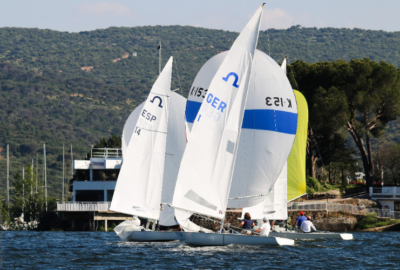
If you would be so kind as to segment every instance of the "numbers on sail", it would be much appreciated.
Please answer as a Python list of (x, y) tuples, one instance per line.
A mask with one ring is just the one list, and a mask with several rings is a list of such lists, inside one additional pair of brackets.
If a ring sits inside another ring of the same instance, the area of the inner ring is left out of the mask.
[(140, 134), (141, 129), (137, 127), (136, 126), (134, 133), (137, 133), (139, 136)]
[(146, 111), (148, 110), (143, 110), (141, 116), (145, 118), (147, 120), (151, 122), (157, 119), (158, 118), (154, 115), (153, 115), (149, 112)]
[(205, 98), (205, 97), (207, 93), (208, 89), (205, 89), (201, 87), (197, 87), (193, 86), (189, 94), (189, 95), (199, 97)]
[(273, 105), (277, 107), (283, 107), (292, 108), (292, 104), (291, 99), (287, 98), (285, 99), (281, 97), (266, 97), (266, 104), (267, 106), (271, 106)]

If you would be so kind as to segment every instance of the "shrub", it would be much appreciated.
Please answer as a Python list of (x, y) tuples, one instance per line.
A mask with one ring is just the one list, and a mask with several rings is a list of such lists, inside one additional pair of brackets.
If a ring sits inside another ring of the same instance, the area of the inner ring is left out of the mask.
[(310, 195), (312, 195), (316, 192), (315, 191), (314, 189), (307, 186), (306, 189), (306, 193)]
[(378, 221), (377, 217), (377, 213), (372, 213), (367, 215), (357, 223), (357, 229), (359, 230), (371, 228), (380, 227), (398, 223), (400, 220), (392, 220), (390, 219), (386, 220)]
[(321, 187), (319, 182), (315, 178), (311, 177), (308, 176), (306, 180), (307, 187), (310, 188), (311, 188), (316, 191), (320, 191)]

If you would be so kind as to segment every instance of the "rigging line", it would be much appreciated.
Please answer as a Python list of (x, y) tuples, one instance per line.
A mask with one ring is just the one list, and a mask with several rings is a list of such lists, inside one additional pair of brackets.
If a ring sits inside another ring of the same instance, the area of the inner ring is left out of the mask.
[[(236, 212), (236, 214), (226, 223), (228, 223), (240, 212)], [(240, 209), (243, 210), (243, 209), (248, 202), (247, 200), (245, 203)]]
[(177, 61), (177, 57), (175, 55), (175, 65), (174, 65), (176, 69), (178, 79), (179, 85), (179, 89), (180, 89), (179, 91), (182, 96), (182, 90), (181, 90), (182, 88), (179, 74), (178, 69)]
[[(323, 161), (323, 160), (318, 147), (317, 141), (316, 141), (314, 133), (312, 133), (312, 136), (317, 149), (318, 154), (322, 164), (323, 169), (325, 167)], [(295, 73), (294, 75), (293, 69), (289, 63), (289, 59), (287, 57), (287, 61), (288, 65), (290, 68), (291, 73), (294, 81), (296, 85), (295, 85), (297, 90), (300, 91), (299, 86), (298, 88), (298, 84), (295, 78)], [(312, 129), (311, 125), (312, 124), (308, 123), (310, 129)]]
[[(195, 213), (192, 215), (197, 216), (201, 218), (205, 218), (203, 219), (209, 220), (215, 223), (221, 223), (221, 221), (217, 221), (209, 218), (205, 216), (199, 215)], [(243, 228), (238, 227), (230, 225), (229, 226), (230, 228), (234, 228), (236, 229), (243, 230)], [(202, 226), (197, 225), (200, 227)], [(228, 220), (227, 224), (229, 222)]]

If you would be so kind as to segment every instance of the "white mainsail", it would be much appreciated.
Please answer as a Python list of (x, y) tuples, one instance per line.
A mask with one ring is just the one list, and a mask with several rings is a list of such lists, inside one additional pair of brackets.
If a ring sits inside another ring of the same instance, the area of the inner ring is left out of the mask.
[[(161, 202), (163, 205), (163, 209), (160, 213), (159, 225), (170, 226), (176, 225), (173, 208), (169, 207), (168, 204), (172, 203), (172, 199), (180, 164), (186, 144), (186, 138), (183, 128), (185, 124), (184, 118), (185, 114), (186, 98), (183, 97), (175, 92), (171, 92), (170, 101), (170, 106), (168, 122), (168, 133), (167, 137), (165, 161), (163, 179), (163, 184)], [(122, 137), (122, 152), (127, 154), (126, 150), (134, 131), (137, 122), (143, 109), (145, 102), (143, 102), (135, 108), (129, 116), (124, 126)]]
[(115, 211), (153, 219), (158, 219), (160, 215), (161, 192), (163, 183), (163, 177), (166, 149), (166, 145), (169, 109), (170, 104), (172, 64), (173, 59), (171, 57), (154, 84), (145, 103), (132, 135), (130, 141), (124, 154), (124, 161), (118, 179), (110, 209)]
[(177, 213), (181, 210), (203, 214), (221, 219), (224, 219), (237, 151), (243, 118), (253, 63), (254, 53), (257, 43), (263, 7), (260, 7), (233, 44), (230, 50), (217, 71), (213, 79), (197, 116), (186, 147), (179, 172), (172, 204), (176, 209), (176, 214), (178, 222), (182, 223), (181, 216), (187, 217), (188, 215)]

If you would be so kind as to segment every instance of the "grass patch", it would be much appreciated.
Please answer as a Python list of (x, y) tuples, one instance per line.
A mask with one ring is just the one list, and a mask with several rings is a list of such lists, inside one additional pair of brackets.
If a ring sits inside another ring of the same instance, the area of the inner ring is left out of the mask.
[(372, 213), (367, 215), (357, 223), (357, 230), (369, 229), (370, 228), (381, 227), (398, 223), (400, 222), (400, 220), (389, 220), (391, 219), (385, 220), (378, 220), (377, 215), (377, 213)]

